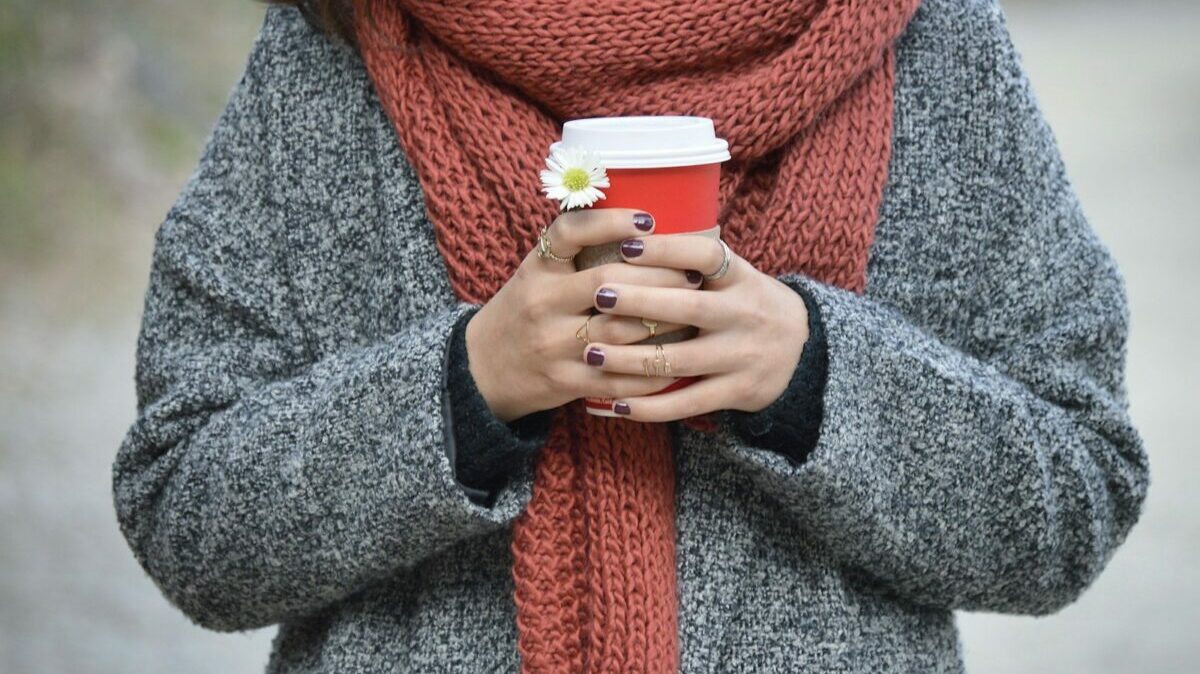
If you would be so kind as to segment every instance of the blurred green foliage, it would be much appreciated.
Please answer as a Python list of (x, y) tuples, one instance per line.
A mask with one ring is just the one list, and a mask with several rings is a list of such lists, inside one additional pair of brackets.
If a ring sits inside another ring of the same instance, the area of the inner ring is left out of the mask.
[[(155, 227), (197, 157), (204, 138), (245, 61), (248, 47), (260, 24), (263, 6), (251, 0), (209, 0), (201, 4), (158, 0), (3, 0), (0, 4), (0, 198), (0, 281), (10, 273), (38, 268), (60, 258), (91, 261), (117, 258), (124, 242), (145, 240), (145, 231)], [(71, 249), (91, 251), (72, 256)]]

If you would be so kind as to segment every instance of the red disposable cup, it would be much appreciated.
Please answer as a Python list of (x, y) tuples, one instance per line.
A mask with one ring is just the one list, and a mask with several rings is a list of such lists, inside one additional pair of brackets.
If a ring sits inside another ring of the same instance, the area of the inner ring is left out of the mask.
[[(627, 208), (648, 211), (655, 219), (654, 234), (681, 234), (719, 236), (718, 220), (720, 164), (729, 159), (727, 142), (716, 137), (712, 121), (708, 118), (689, 116), (633, 116), (578, 119), (564, 123), (562, 141), (552, 144), (551, 149), (582, 147), (594, 153), (605, 168), (611, 185), (603, 190), (605, 197), (591, 208)], [(616, 243), (583, 250), (575, 259), (580, 269), (622, 259)], [(588, 413), (603, 416), (616, 416), (612, 409), (614, 399), (586, 398), (585, 403)], [(649, 338), (642, 343), (670, 343), (695, 336), (695, 329)], [(698, 378), (678, 378), (657, 393), (661, 394), (688, 386)]]

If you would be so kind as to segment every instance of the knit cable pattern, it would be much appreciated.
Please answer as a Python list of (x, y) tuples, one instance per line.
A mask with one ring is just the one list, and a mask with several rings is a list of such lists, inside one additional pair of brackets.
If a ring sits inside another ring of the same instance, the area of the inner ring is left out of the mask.
[[(422, 185), (426, 207), (455, 292), (462, 301), (482, 304), (503, 286), (530, 248), (539, 228), (557, 215), (557, 205), (540, 195), (539, 168), (564, 119), (613, 115), (684, 114), (711, 117), (733, 156), (722, 169), (720, 220), (727, 243), (767, 274), (801, 273), (860, 293), (890, 157), (894, 41), (915, 11), (920, 0), (855, 1), (839, 0), (598, 0), (593, 3), (382, 0), (357, 18), (360, 49), (377, 92)], [(679, 657), (675, 568), (675, 474), (668, 426), (590, 416), (578, 402), (563, 409), (538, 459), (532, 499), (512, 528), (513, 574), (522, 670), (525, 674), (621, 672), (658, 674), (677, 671)]]

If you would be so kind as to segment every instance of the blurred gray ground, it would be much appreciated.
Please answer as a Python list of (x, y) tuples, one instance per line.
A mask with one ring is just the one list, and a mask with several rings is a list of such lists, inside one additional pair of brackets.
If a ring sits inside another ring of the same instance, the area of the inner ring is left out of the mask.
[[(134, 562), (116, 528), (109, 495), (110, 460), (133, 414), (132, 357), (153, 232), (195, 161), (201, 142), (242, 65), (262, 9), (248, 0), (189, 3), (141, 0), (5, 0), (0, 10), (0, 673), (261, 672), (272, 631), (223, 636), (195, 628), (165, 603)], [(1134, 414), (1152, 455), (1153, 485), (1143, 520), (1095, 586), (1076, 605), (1045, 619), (962, 614), (963, 641), (972, 674), (999, 672), (1194, 672), (1200, 653), (1193, 641), (1200, 625), (1200, 493), (1194, 486), (1199, 463), (1192, 438), (1200, 407), (1190, 386), (1200, 381), (1200, 301), (1200, 195), (1200, 2), (1017, 2), (1008, 9), (1014, 35), (1088, 214), (1124, 269), (1134, 314), (1128, 376)]]

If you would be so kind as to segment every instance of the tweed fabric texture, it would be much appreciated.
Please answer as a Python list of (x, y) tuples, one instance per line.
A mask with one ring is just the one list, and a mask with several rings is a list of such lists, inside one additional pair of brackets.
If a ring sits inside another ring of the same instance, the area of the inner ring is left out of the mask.
[[(781, 278), (810, 292), (822, 309), (828, 357), (824, 420), (817, 445), (801, 465), (739, 441), (728, 429), (712, 435), (673, 425), (681, 673), (962, 671), (954, 610), (1048, 614), (1074, 601), (1103, 570), (1138, 517), (1149, 481), (1145, 452), (1127, 414), (1123, 378), (1127, 315), (1121, 275), (1083, 216), (994, 2), (926, 0), (896, 46), (893, 153), (862, 295), (794, 272)], [(533, 466), (525, 463), (487, 508), (474, 503), (455, 482), (446, 451), (445, 358), (452, 326), (471, 305), (457, 301), (438, 250), (420, 185), (358, 55), (315, 32), (293, 9), (271, 8), (247, 67), (191, 178), (158, 231), (138, 351), (138, 415), (113, 465), (116, 517), (135, 555), (166, 597), (198, 624), (224, 631), (278, 624), (270, 672), (519, 672), (510, 526), (532, 498)]]
[[(358, 42), (377, 91), (422, 184), (426, 204), (458, 298), (485, 303), (515, 271), (540, 225), (553, 219), (557, 205), (539, 194), (538, 170), (564, 119), (607, 115), (694, 114), (710, 117), (729, 143), (732, 161), (723, 167), (720, 216), (724, 236), (745, 257), (770, 274), (794, 270), (860, 291), (887, 168), (893, 90), (891, 44), (912, 15), (918, 0), (894, 0), (879, 3), (712, 0), (592, 3), (587, 10), (556, 2), (470, 2), (452, 5), (424, 0), (378, 2), (359, 20)], [(589, 416), (578, 402), (565, 409), (538, 458), (533, 501), (514, 525), (514, 578), (524, 672), (669, 672), (677, 669), (674, 482), (670, 440), (665, 427)]]

